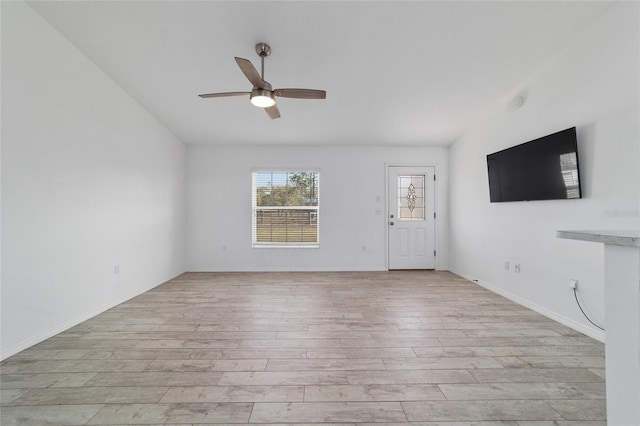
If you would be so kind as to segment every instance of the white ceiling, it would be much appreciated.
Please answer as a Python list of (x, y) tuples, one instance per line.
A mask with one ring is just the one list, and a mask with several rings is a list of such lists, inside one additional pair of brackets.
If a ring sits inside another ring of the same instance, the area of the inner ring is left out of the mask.
[[(256, 2), (234, 1), (48, 1), (28, 3), (32, 7), (186, 144), (251, 144), (446, 145), (455, 141), (484, 110), (498, 106), (522, 82), (559, 52), (613, 5), (609, 2), (556, 1), (552, 2), (352, 1)], [(259, 60), (253, 46), (261, 40), (270, 44), (273, 52), (266, 60), (265, 78), (275, 87), (301, 87), (327, 90), (327, 100), (277, 99), (282, 118), (273, 121), (244, 97), (200, 99), (198, 93), (251, 90), (251, 86), (234, 62), (234, 55), (250, 59), (259, 70)]]

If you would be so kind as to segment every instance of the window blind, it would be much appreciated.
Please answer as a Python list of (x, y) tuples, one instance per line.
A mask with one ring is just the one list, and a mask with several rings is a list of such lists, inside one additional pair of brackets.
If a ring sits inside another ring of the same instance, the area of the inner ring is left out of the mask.
[(252, 225), (253, 247), (301, 246), (317, 247), (319, 243), (319, 173), (312, 171), (257, 171), (252, 173), (253, 189), (252, 193), (253, 203)]

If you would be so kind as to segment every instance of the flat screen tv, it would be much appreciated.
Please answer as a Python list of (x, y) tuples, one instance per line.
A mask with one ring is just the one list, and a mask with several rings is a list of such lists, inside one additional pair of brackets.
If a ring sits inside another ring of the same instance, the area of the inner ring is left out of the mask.
[(581, 192), (577, 148), (576, 127), (568, 129), (546, 136), (500, 151), (487, 155), (488, 176), (491, 202), (501, 202), (568, 199), (577, 199), (582, 197)]

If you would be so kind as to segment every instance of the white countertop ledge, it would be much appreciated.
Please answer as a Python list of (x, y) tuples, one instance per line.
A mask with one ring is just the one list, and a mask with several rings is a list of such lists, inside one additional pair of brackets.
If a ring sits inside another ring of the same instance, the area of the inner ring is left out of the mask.
[(578, 240), (623, 246), (634, 247), (640, 247), (640, 230), (560, 230), (556, 232), (558, 238)]

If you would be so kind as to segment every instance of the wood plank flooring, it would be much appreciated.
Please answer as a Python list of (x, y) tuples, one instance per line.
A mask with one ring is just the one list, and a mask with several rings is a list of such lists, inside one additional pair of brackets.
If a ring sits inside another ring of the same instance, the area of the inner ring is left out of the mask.
[(1, 424), (129, 425), (138, 424), (372, 424), (546, 426), (605, 426), (604, 345), (447, 272), (405, 271), (399, 272), (322, 273), (187, 273), (12, 357), (1, 363)]

